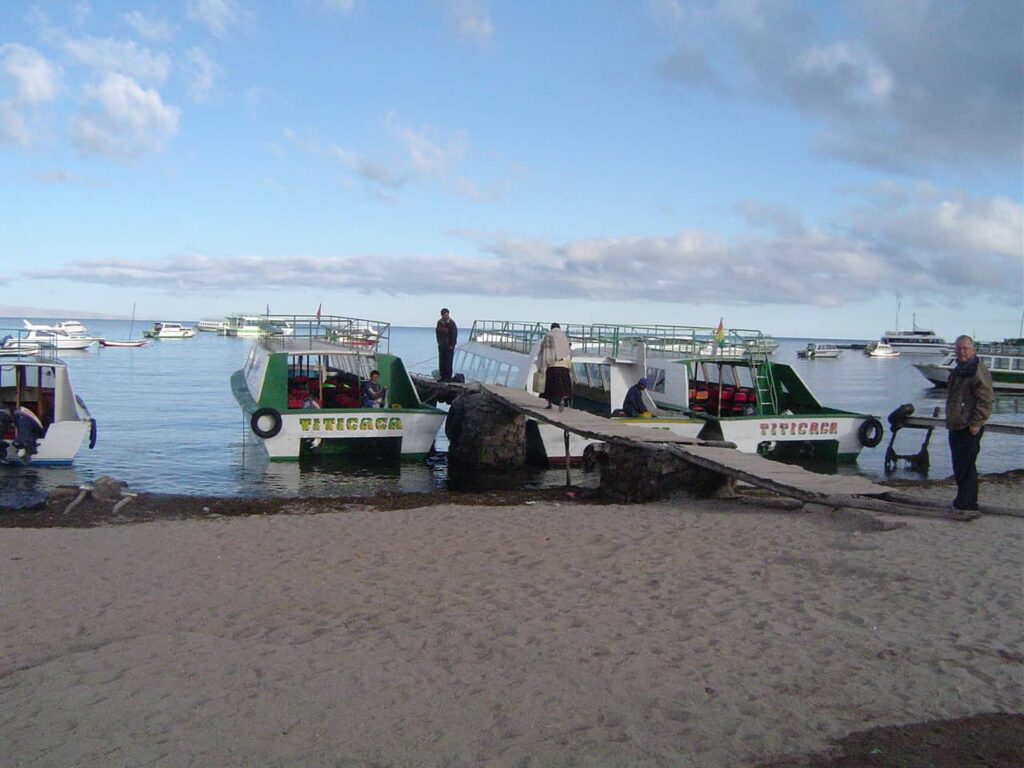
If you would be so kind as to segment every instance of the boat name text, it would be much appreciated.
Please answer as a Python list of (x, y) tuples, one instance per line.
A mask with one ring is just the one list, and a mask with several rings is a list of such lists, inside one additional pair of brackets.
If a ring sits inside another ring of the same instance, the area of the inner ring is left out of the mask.
[(398, 417), (311, 417), (299, 419), (300, 430), (304, 432), (349, 432), (366, 431), (385, 432), (402, 430), (402, 420)]
[(783, 422), (759, 423), (761, 436), (801, 436), (838, 435), (838, 421), (805, 421), (803, 422)]

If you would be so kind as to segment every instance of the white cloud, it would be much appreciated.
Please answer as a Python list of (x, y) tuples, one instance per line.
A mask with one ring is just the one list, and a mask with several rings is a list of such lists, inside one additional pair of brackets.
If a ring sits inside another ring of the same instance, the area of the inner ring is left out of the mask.
[(164, 83), (170, 67), (170, 59), (166, 54), (153, 52), (138, 46), (133, 41), (122, 41), (109, 38), (99, 38), (87, 37), (78, 39), (72, 38), (64, 39), (63, 46), (67, 53), (83, 65), (105, 72), (117, 72), (137, 80), (157, 84)]
[(211, 33), (218, 37), (223, 37), (229, 33), (233, 27), (245, 22), (249, 14), (233, 0), (188, 0), (186, 12), (189, 19), (208, 28)]
[(460, 38), (471, 42), (484, 43), (488, 41), (493, 37), (495, 29), (486, 4), (477, 0), (446, 0), (446, 8), (456, 35)]
[(174, 27), (166, 18), (148, 14), (142, 11), (135, 9), (123, 15), (124, 20), (137, 34), (146, 39), (158, 42), (169, 42), (174, 36)]
[(432, 131), (425, 129), (416, 130), (397, 124), (393, 119), (389, 121), (390, 130), (404, 145), (413, 167), (417, 173), (423, 176), (444, 177), (464, 160), (468, 140), (465, 134), (457, 133), (444, 137), (437, 138), (429, 135)]
[[(864, 209), (845, 230), (806, 227), (789, 222), (784, 231), (777, 231), (782, 212), (771, 210), (765, 221), (771, 230), (726, 239), (711, 231), (687, 230), (673, 235), (586, 239), (564, 242), (465, 233), (468, 253), (400, 254), (348, 254), (331, 257), (189, 257), (150, 263), (108, 258), (26, 273), (35, 278), (156, 287), (173, 278), (180, 289), (216, 291), (279, 288), (355, 289), (363, 292), (396, 295), (456, 294), (594, 300), (720, 303), (726, 293), (731, 304), (834, 307), (870, 301), (881, 292), (908, 298), (916, 295), (927, 301), (955, 301), (967, 294), (1010, 306), (1020, 306), (1024, 266), (1020, 245), (1024, 230), (1021, 206), (1006, 200), (972, 201), (949, 197), (933, 204), (913, 204), (905, 210)], [(954, 243), (943, 240), (941, 233), (967, 228)]]
[(203, 102), (207, 100), (213, 90), (216, 77), (219, 73), (219, 69), (204, 51), (196, 47), (192, 47), (185, 52), (183, 62), (184, 68), (189, 79), (188, 92), (191, 99), (196, 102)]
[(11, 104), (7, 102), (0, 102), (0, 141), (13, 143), (23, 147), (30, 147), (33, 141), (33, 135), (22, 113)]
[(13, 84), (13, 94), (8, 102), (26, 105), (38, 104), (54, 100), (58, 90), (61, 74), (61, 70), (35, 50), (18, 44), (0, 45), (0, 76)]
[(98, 85), (86, 86), (85, 97), (96, 107), (75, 120), (72, 129), (76, 145), (86, 154), (98, 154), (123, 159), (134, 157), (142, 152), (159, 150), (177, 131), (178, 111), (175, 107), (165, 105), (157, 91), (143, 88), (135, 81), (121, 74), (108, 73)]

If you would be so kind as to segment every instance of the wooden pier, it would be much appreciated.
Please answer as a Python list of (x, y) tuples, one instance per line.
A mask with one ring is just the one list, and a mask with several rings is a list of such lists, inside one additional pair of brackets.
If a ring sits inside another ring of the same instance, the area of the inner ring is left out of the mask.
[[(897, 515), (912, 515), (932, 517), (954, 517), (948, 506), (897, 492), (857, 475), (826, 475), (811, 472), (800, 467), (769, 460), (759, 455), (740, 452), (729, 443), (707, 441), (675, 435), (666, 429), (639, 427), (575, 409), (548, 409), (546, 401), (521, 390), (495, 385), (475, 385), (510, 408), (531, 418), (592, 439), (612, 444), (625, 444), (647, 450), (667, 451), (696, 466), (742, 482), (808, 503), (823, 504), (834, 508), (850, 507)], [(1018, 511), (982, 505), (982, 512), (1022, 516)]]

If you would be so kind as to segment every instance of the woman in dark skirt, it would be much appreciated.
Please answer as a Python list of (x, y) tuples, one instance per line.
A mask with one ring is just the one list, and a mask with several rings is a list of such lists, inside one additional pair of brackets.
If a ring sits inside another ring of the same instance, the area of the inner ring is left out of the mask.
[(557, 402), (560, 412), (572, 398), (572, 373), (571, 348), (568, 340), (558, 323), (552, 323), (549, 332), (542, 342), (537, 359), (537, 367), (544, 377), (544, 388), (541, 396), (548, 401), (548, 408), (552, 408)]

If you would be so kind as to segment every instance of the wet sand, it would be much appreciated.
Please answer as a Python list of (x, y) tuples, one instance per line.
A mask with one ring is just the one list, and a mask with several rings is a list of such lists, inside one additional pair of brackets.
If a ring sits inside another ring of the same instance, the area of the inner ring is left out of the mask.
[[(678, 500), (640, 505), (602, 505), (548, 496), (534, 503), (494, 506), (448, 504), (396, 510), (292, 502), (275, 515), (229, 516), (78, 528), (6, 528), (0, 532), (0, 727), (5, 765), (58, 766), (743, 766), (824, 750), (832, 739), (874, 727), (1024, 709), (1024, 519), (990, 516), (971, 522), (840, 513), (811, 508), (790, 513), (755, 502)], [(1022, 508), (1020, 481), (982, 487), (985, 501)], [(920, 489), (923, 494), (947, 495), (942, 485)]]

